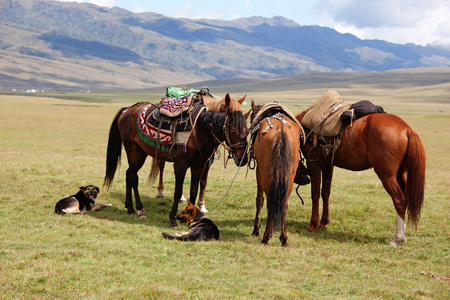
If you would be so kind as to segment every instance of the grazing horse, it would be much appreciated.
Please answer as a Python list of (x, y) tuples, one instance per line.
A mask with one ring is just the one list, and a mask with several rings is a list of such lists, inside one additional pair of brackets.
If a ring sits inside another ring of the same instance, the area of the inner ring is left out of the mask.
[[(171, 153), (158, 150), (141, 139), (136, 126), (138, 120), (140, 109), (149, 103), (138, 103), (126, 108), (120, 109), (112, 122), (109, 135), (106, 166), (106, 173), (104, 183), (108, 188), (113, 181), (117, 166), (121, 156), (122, 143), (127, 155), (129, 167), (126, 172), (126, 198), (125, 205), (130, 215), (135, 213), (132, 202), (132, 190), (134, 193), (139, 217), (146, 217), (138, 190), (138, 172), (149, 155), (167, 161), (173, 162), (176, 179), (173, 205), (169, 215), (170, 226), (177, 227), (175, 218), (182, 193), (184, 178), (189, 167), (191, 171), (190, 202), (195, 205), (200, 178), (208, 164), (208, 160), (218, 146), (224, 141), (231, 150), (236, 163), (245, 165), (247, 159), (246, 150), (248, 130), (245, 118), (240, 111), (236, 112), (229, 110), (225, 112), (209, 111), (203, 110), (200, 114), (185, 145), (176, 145)], [(225, 100), (228, 105), (230, 101), (229, 94)]]
[[(202, 100), (210, 111), (225, 111), (230, 110), (233, 112), (241, 110), (241, 105), (245, 100), (246, 96), (238, 100), (230, 97), (229, 103), (225, 101), (226, 97), (219, 99), (213, 97), (209, 94), (205, 94), (207, 95), (202, 95)], [(157, 175), (159, 169), (159, 181), (157, 189), (157, 198), (161, 198), (164, 197), (164, 191), (163, 176), (165, 164), (165, 160), (158, 160), (158, 165), (153, 157), (151, 172), (149, 176), (149, 182), (153, 182)], [(205, 191), (207, 183), (207, 178), (209, 170), (210, 165), (209, 163), (207, 167), (202, 174), (200, 182), (200, 188), (198, 206), (203, 213), (207, 212), (205, 204)], [(185, 200), (183, 196), (182, 195), (182, 199)]]
[[(405, 214), (408, 213), (408, 223), (417, 229), (424, 196), (425, 174), (425, 152), (424, 147), (419, 137), (406, 122), (397, 116), (389, 114), (373, 113), (355, 120), (343, 133), (340, 148), (334, 153), (334, 160), (331, 152), (326, 156), (320, 147), (314, 147), (311, 136), (301, 148), (307, 160), (307, 164), (311, 179), (312, 209), (311, 221), (307, 228), (310, 232), (315, 232), (318, 227), (326, 230), (326, 226), (330, 223), (329, 212), (329, 199), (334, 166), (354, 171), (359, 171), (373, 168), (392, 200), (397, 213), (396, 224), (396, 231), (393, 239), (389, 244), (395, 247), (406, 241), (405, 224)], [(320, 193), (322, 193), (323, 209), (322, 217), (319, 222), (319, 203)], [(308, 109), (295, 116), (300, 122)]]
[(288, 199), (292, 190), (295, 176), (299, 162), (299, 156), (302, 126), (297, 122), (292, 114), (292, 120), (287, 114), (282, 111), (269, 109), (265, 114), (264, 110), (267, 106), (262, 107), (261, 105), (255, 106), (252, 100), (252, 115), (251, 113), (253, 147), (251, 152), (256, 161), (257, 192), (256, 201), (256, 213), (252, 235), (258, 236), (261, 223), (261, 211), (264, 201), (263, 193), (265, 193), (267, 200), (267, 208), (268, 212), (266, 228), (261, 242), (267, 244), (272, 235), (274, 228), (281, 228), (280, 239), (282, 246), (288, 246), (286, 230), (286, 222), (285, 218), (288, 207)]

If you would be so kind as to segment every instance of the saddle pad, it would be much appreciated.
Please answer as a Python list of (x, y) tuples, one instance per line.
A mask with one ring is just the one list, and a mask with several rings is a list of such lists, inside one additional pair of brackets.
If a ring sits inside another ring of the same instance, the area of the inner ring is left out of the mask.
[(166, 116), (170, 117), (174, 117), (178, 116), (189, 109), (193, 96), (191, 95), (183, 98), (169, 97), (168, 97), (162, 100), (162, 105), (160, 109), (160, 113)]
[[(158, 140), (158, 149), (169, 152), (172, 145), (182, 145), (186, 144), (193, 126), (195, 126), (198, 117), (202, 111), (207, 109), (205, 105), (197, 103), (191, 113), (183, 118), (170, 118), (163, 116), (155, 117), (155, 115), (159, 115), (160, 110), (158, 110), (156, 105), (152, 104), (148, 104), (140, 109), (137, 121), (137, 130), (141, 139), (148, 144), (155, 147)], [(158, 129), (159, 131), (159, 137), (158, 134)]]
[(302, 119), (301, 124), (320, 136), (333, 137), (338, 135), (342, 125), (342, 121), (340, 120), (340, 116), (344, 111), (348, 110), (351, 104), (344, 104), (344, 101), (338, 93), (333, 91), (328, 91), (309, 107), (309, 110)]
[[(147, 117), (148, 113), (150, 113), (155, 110), (156, 106), (152, 104), (148, 104), (140, 110), (137, 122), (137, 127), (139, 135), (142, 140), (148, 144), (152, 146), (156, 146), (156, 143), (158, 135), (158, 128), (152, 125), (147, 122)], [(172, 132), (169, 130), (161, 129), (159, 133), (159, 148), (164, 151), (169, 152), (170, 148), (172, 144)]]

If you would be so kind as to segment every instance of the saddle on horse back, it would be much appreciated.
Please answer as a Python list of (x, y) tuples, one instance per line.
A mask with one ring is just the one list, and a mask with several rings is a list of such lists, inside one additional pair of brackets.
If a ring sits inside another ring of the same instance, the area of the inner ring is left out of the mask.
[(162, 151), (170, 153), (173, 146), (180, 145), (185, 145), (192, 129), (195, 125), (198, 117), (202, 111), (208, 109), (202, 102), (197, 100), (194, 93), (183, 98), (169, 97), (164, 98), (161, 103), (155, 104), (148, 104), (140, 109), (137, 124), (138, 132), (141, 138), (148, 144)]
[(369, 101), (365, 100), (354, 103), (345, 103), (339, 94), (333, 91), (329, 91), (324, 94), (315, 102), (310, 106), (308, 111), (301, 120), (301, 123), (305, 128), (308, 133), (308, 137), (312, 136), (314, 147), (317, 143), (319, 138), (326, 155), (332, 150), (334, 154), (340, 146), (342, 135), (346, 127), (352, 123), (356, 119), (372, 113), (385, 113), (384, 109), (380, 106), (376, 106)]

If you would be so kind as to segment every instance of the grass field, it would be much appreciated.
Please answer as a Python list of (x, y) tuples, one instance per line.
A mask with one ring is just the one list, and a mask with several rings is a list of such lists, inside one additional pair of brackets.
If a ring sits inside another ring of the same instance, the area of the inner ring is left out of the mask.
[[(167, 166), (165, 176), (166, 198), (156, 199), (156, 186), (146, 183), (150, 159), (140, 172), (140, 188), (148, 218), (143, 221), (127, 214), (124, 206), (126, 159), (122, 159), (122, 165), (110, 190), (102, 190), (108, 129), (113, 117), (120, 107), (145, 99), (141, 94), (115, 96), (112, 102), (101, 92), (80, 99), (76, 93), (64, 95), (66, 99), (20, 96), (0, 95), (0, 299), (88, 298), (93, 299), (324, 299), (370, 298), (389, 299), (449, 299), (450, 191), (448, 184), (450, 177), (450, 101), (441, 98), (449, 91), (448, 85), (414, 90), (404, 99), (402, 88), (380, 87), (369, 90), (354, 86), (336, 90), (347, 100), (370, 99), (390, 112), (400, 115), (420, 136), (426, 148), (427, 162), (425, 201), (418, 230), (407, 229), (408, 242), (395, 249), (387, 245), (394, 235), (396, 214), (390, 199), (372, 170), (357, 172), (335, 169), (331, 198), (331, 223), (327, 230), (313, 234), (306, 231), (310, 216), (309, 186), (300, 189), (305, 205), (294, 195), (290, 197), (287, 225), (290, 248), (282, 248), (276, 234), (266, 246), (260, 244), (259, 239), (251, 236), (255, 207), (256, 184), (254, 171), (241, 168), (228, 195), (211, 215), (221, 232), (220, 241), (204, 243), (168, 241), (162, 238), (161, 232), (170, 231), (168, 215), (172, 202), (174, 181), (171, 165)], [(83, 216), (56, 215), (53, 207), (59, 199), (75, 193), (80, 185), (93, 184), (100, 186), (99, 202), (113, 204), (108, 208)], [(315, 87), (299, 91), (247, 93), (260, 104), (277, 98), (295, 112), (302, 111), (327, 89)], [(215, 206), (228, 187), (237, 169), (231, 162), (224, 171), (223, 156), (213, 164), (207, 187), (207, 209)], [(185, 183), (185, 195), (189, 184), (188, 178)]]

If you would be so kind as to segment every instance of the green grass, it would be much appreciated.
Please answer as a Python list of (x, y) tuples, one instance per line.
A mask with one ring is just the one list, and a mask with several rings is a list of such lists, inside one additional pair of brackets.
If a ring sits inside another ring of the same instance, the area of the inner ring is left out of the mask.
[[(167, 166), (165, 176), (166, 198), (156, 199), (156, 186), (146, 183), (150, 159), (140, 172), (140, 189), (148, 219), (140, 220), (127, 214), (124, 206), (126, 159), (122, 159), (122, 165), (110, 190), (102, 190), (108, 130), (113, 117), (123, 102), (131, 103), (141, 96), (116, 94), (113, 101), (84, 102), (20, 96), (0, 96), (0, 298), (5, 299), (57, 298), (126, 299), (154, 298), (201, 299), (339, 299), (346, 298), (417, 299), (445, 299), (450, 297), (449, 236), (450, 162), (449, 149), (450, 103), (432, 103), (433, 97), (419, 95), (408, 102), (384, 100), (390, 112), (400, 114), (421, 137), (427, 151), (427, 177), (424, 206), (418, 230), (407, 229), (407, 243), (395, 249), (387, 245), (394, 235), (396, 214), (390, 199), (372, 170), (357, 172), (335, 169), (331, 199), (331, 223), (327, 230), (313, 234), (306, 231), (310, 216), (309, 186), (300, 189), (305, 205), (293, 194), (290, 198), (287, 225), (290, 248), (282, 248), (276, 233), (267, 246), (260, 244), (259, 239), (251, 236), (255, 207), (256, 183), (254, 170), (241, 169), (228, 195), (211, 215), (221, 232), (220, 241), (204, 243), (169, 241), (162, 238), (161, 232), (170, 231), (168, 215), (172, 202), (174, 180), (171, 164)], [(53, 213), (57, 200), (77, 192), (78, 186), (95, 183), (102, 189), (97, 201), (114, 205), (86, 216), (63, 216)], [(222, 154), (211, 169), (207, 190), (207, 209), (215, 206), (228, 187), (237, 169), (231, 161), (224, 171)], [(321, 96), (314, 90), (270, 94), (248, 94), (258, 102), (264, 102), (268, 99), (294, 99), (297, 94), (307, 95), (300, 100), (281, 102), (297, 112), (312, 103), (312, 95)], [(346, 90), (342, 93), (354, 97), (355, 91)], [(186, 195), (190, 181), (188, 176), (184, 186)], [(103, 99), (104, 94), (94, 94), (93, 99)], [(373, 90), (373, 95), (381, 95), (383, 91)], [(264, 207), (263, 216), (264, 227), (266, 211)]]

